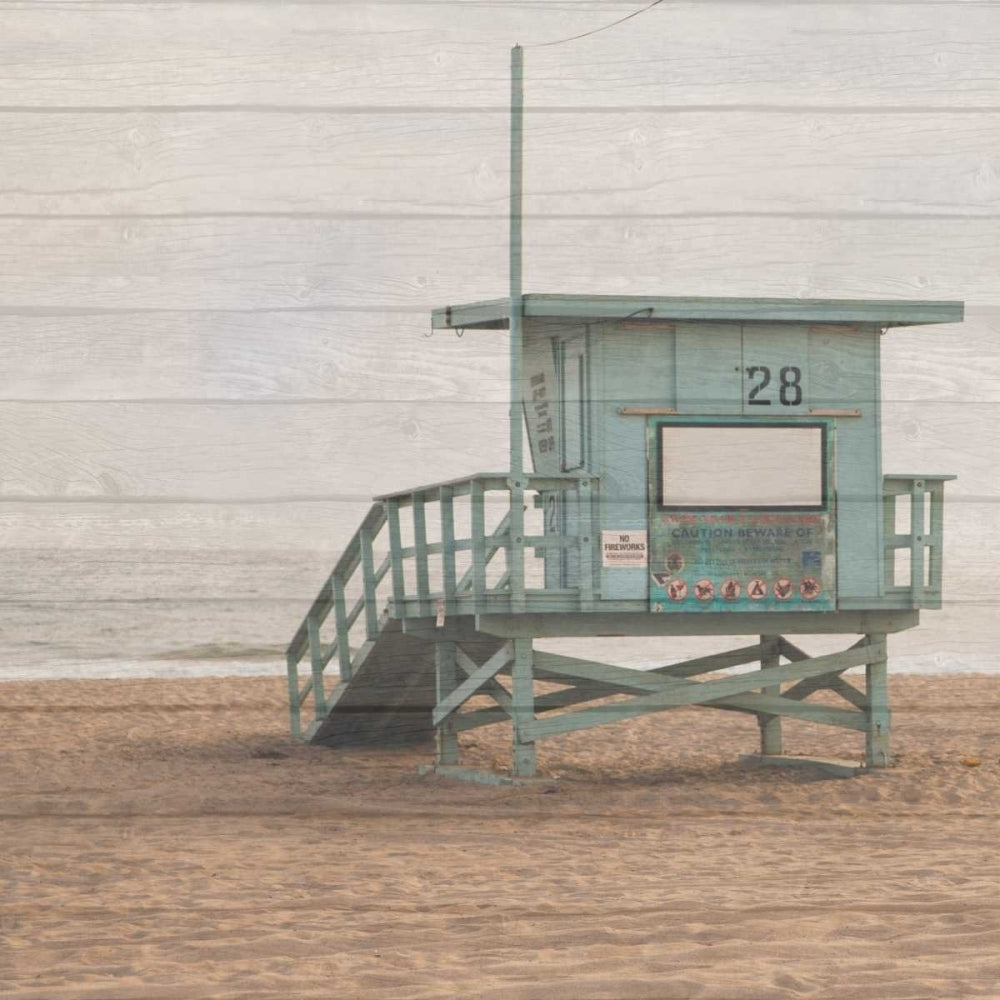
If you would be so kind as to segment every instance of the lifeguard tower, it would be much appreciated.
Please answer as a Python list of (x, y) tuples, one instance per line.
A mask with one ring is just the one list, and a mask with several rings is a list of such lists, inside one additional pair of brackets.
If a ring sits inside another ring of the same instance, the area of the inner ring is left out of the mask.
[[(489, 336), (509, 329), (511, 353), (511, 458), (509, 468), (377, 497), (300, 626), (287, 652), (292, 732), (329, 747), (400, 744), (435, 738), (437, 767), (457, 768), (460, 732), (496, 724), (511, 725), (514, 778), (534, 775), (538, 740), (686, 705), (754, 714), (759, 722), (761, 760), (781, 761), (783, 716), (866, 733), (866, 767), (890, 764), (887, 636), (918, 625), (920, 612), (941, 604), (944, 474), (883, 474), (880, 432), (880, 352), (889, 328), (961, 321), (962, 303), (521, 294), (519, 75), (514, 72), (510, 297), (437, 309), (432, 326)], [(647, 671), (537, 650), (535, 640), (571, 636), (749, 636), (754, 643)], [(852, 638), (846, 650), (812, 657), (797, 645), (799, 635), (836, 633)], [(756, 669), (698, 681), (699, 676), (749, 663)], [(330, 693), (323, 674), (333, 662), (341, 681)], [(844, 672), (863, 665), (866, 684), (858, 688)], [(809, 701), (816, 692), (834, 692), (840, 703)], [(524, 470), (524, 424), (533, 471)], [(302, 707), (311, 700), (311, 717), (303, 727)]]

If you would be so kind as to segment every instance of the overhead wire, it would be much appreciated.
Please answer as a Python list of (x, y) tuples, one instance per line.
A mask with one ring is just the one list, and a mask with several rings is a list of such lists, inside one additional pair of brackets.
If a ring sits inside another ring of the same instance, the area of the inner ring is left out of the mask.
[(523, 48), (535, 48), (552, 46), (581, 39), (609, 29), (623, 23), (644, 13), (663, 2), (665, 0), (655, 0), (647, 5), (603, 26), (569, 37), (541, 43), (526, 44)]

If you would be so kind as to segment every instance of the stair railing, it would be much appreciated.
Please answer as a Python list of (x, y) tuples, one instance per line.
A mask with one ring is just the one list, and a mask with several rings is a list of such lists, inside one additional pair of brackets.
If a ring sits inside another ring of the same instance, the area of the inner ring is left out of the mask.
[[(350, 644), (350, 631), (363, 614), (366, 640), (375, 641), (381, 629), (383, 608), (395, 619), (438, 617), (494, 611), (524, 611), (532, 598), (557, 597), (563, 610), (586, 610), (592, 606), (597, 589), (597, 479), (586, 475), (525, 476), (528, 491), (572, 497), (576, 505), (575, 532), (563, 534), (550, 525), (540, 534), (511, 537), (510, 490), (507, 473), (482, 473), (467, 478), (422, 487), (378, 498), (345, 548), (288, 647), (286, 655), (291, 732), (302, 737), (302, 705), (313, 698), (313, 726), (325, 718), (329, 709), (323, 672), (336, 656), (341, 685), (350, 682), (357, 657)], [(568, 588), (525, 587), (525, 550), (537, 555), (561, 549), (575, 553), (576, 586)], [(486, 494), (503, 493), (507, 508), (494, 527), (487, 529)], [(470, 530), (461, 538), (456, 530), (456, 498), (469, 497)], [(437, 539), (429, 540), (427, 506), (437, 502), (440, 522)], [(336, 635), (324, 644), (320, 631), (332, 613)], [(507, 563), (496, 579), (490, 580), (490, 568), (501, 551)], [(378, 586), (391, 575), (391, 601), (379, 599)], [(408, 527), (413, 543), (403, 545), (402, 512), (410, 513)], [(310, 674), (301, 687), (299, 665), (308, 651)], [(467, 552), (469, 564), (460, 577), (457, 572), (457, 555)], [(375, 566), (376, 543), (389, 549), (379, 566)], [(359, 590), (361, 594), (349, 608), (347, 594)], [(439, 568), (432, 573), (431, 559), (440, 556)], [(385, 528), (388, 539), (379, 537)]]
[[(286, 653), (290, 712), (290, 727), (293, 735), (302, 736), (301, 708), (312, 695), (314, 722), (324, 719), (328, 709), (324, 672), (336, 655), (341, 683), (347, 683), (352, 677), (353, 654), (350, 645), (350, 630), (364, 613), (366, 639), (374, 641), (380, 629), (380, 612), (376, 589), (391, 568), (391, 554), (386, 556), (376, 569), (374, 562), (375, 540), (387, 523), (384, 504), (375, 502), (341, 555), (290, 643)], [(324, 649), (320, 629), (332, 612), (334, 616), (335, 634)], [(346, 603), (352, 581), (360, 569), (361, 594), (349, 609)], [(308, 650), (310, 661), (310, 676), (303, 686), (299, 687), (299, 663)]]

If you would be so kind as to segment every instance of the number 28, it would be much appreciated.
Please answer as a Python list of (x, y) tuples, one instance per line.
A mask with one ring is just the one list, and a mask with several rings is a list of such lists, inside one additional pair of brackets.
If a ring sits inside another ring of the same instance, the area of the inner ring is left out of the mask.
[[(799, 406), (802, 401), (801, 369), (796, 366), (786, 366), (779, 370), (779, 401), (783, 406)], [(771, 369), (767, 366), (747, 366), (746, 373), (751, 385), (747, 398), (748, 405), (772, 405), (772, 399), (763, 397), (762, 393), (771, 383)]]

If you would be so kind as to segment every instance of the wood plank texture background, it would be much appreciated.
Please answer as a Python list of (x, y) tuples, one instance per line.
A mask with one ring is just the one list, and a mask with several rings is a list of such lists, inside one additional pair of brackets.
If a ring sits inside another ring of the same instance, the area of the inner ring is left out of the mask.
[[(503, 465), (506, 455), (506, 339), (503, 333), (428, 334), (431, 307), (505, 294), (508, 50), (589, 31), (642, 5), (618, 0), (459, 0), (338, 3), (21, 0), (0, 4), (0, 534), (3, 545), (114, 560), (124, 550), (195, 552), (178, 574), (248, 551), (301, 552), (307, 563), (293, 593), (311, 593), (375, 493)], [(636, 294), (957, 298), (967, 301), (966, 324), (890, 333), (883, 343), (886, 471), (959, 473), (949, 490), (945, 614), (928, 618), (911, 650), (967, 649), (970, 663), (988, 662), (971, 641), (984, 605), (1000, 595), (992, 557), (1000, 551), (1000, 431), (1000, 4), (971, 0), (846, 2), (666, 2), (636, 20), (572, 43), (527, 49), (526, 291)], [(288, 593), (247, 594), (233, 575), (223, 587), (234, 600), (284, 600)], [(281, 630), (303, 611), (290, 601)]]

